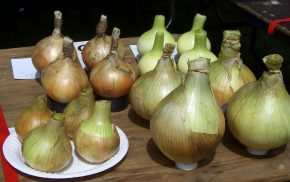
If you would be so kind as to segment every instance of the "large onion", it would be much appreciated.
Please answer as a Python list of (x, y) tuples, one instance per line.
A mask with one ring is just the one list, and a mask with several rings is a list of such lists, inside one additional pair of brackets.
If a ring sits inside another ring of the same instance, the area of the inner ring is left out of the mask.
[(203, 30), (196, 30), (195, 33), (195, 43), (193, 49), (191, 49), (180, 56), (178, 62), (178, 69), (184, 73), (187, 73), (188, 66), (187, 62), (189, 61), (187, 60), (192, 60), (197, 59), (201, 57), (204, 58), (209, 59), (211, 63), (218, 60), (218, 59), (214, 54), (214, 53), (207, 49), (206, 45), (207, 36), (207, 32)]
[[(62, 13), (59, 11), (55, 11), (54, 14), (54, 29), (52, 35), (49, 36), (42, 39), (35, 45), (32, 56), (32, 62), (36, 69), (40, 72), (50, 63), (57, 60), (58, 58), (62, 57), (63, 41), (63, 37), (61, 33), (62, 19)], [(78, 62), (77, 54), (75, 48), (73, 54), (72, 59), (73, 61)]]
[(112, 123), (110, 114), (111, 110), (111, 102), (104, 100), (100, 100), (95, 102), (94, 108), (92, 114), (87, 120), (83, 121), (78, 129), (74, 138), (74, 143), (78, 154), (87, 161), (93, 163), (101, 163), (107, 160), (113, 156), (119, 149), (120, 142), (120, 138), (115, 125)]
[(249, 68), (245, 65), (240, 57), (240, 39), (241, 33), (237, 30), (225, 30), (223, 34), (223, 41), (221, 46), (221, 50), (218, 57), (218, 61), (213, 62), (210, 66), (210, 72), (209, 76), (211, 85), (213, 89), (215, 96), (220, 106), (227, 104), (230, 99), (233, 95), (240, 87), (249, 82), (256, 80), (255, 76)]
[(67, 166), (70, 162), (72, 158), (72, 147), (69, 139), (66, 135), (64, 127), (64, 118), (63, 114), (59, 113), (54, 113), (52, 117), (48, 123), (44, 125), (38, 127), (34, 129), (24, 138), (22, 148), (22, 155), (26, 163), (31, 167), (35, 169), (40, 171), (51, 172), (56, 172), (62, 169)]
[(153, 139), (160, 150), (170, 159), (174, 161), (179, 168), (186, 169), (193, 169), (199, 161), (206, 158), (209, 154), (213, 153), (221, 141), (225, 130), (225, 122), (222, 110), (221, 109), (215, 99), (211, 89), (208, 73), (209, 71), (209, 60), (202, 58), (201, 58), (188, 62), (189, 68), (184, 83), (175, 89), (160, 102), (155, 109), (152, 117), (150, 121), (150, 127)]
[(164, 34), (164, 44), (166, 43), (170, 43), (175, 44), (175, 39), (171, 34), (170, 32), (166, 30), (165, 25), (165, 17), (162, 15), (156, 15), (154, 19), (153, 25), (151, 29), (143, 33), (139, 38), (137, 44), (137, 48), (140, 55), (142, 55), (151, 50), (152, 50), (156, 33), (159, 32), (163, 32)]
[[(205, 16), (201, 14), (197, 13), (194, 18), (192, 27), (190, 31), (184, 33), (178, 38), (177, 45), (177, 50), (179, 55), (181, 55), (187, 51), (193, 48), (195, 43), (195, 31), (201, 29), (203, 29), (205, 21), (206, 21), (206, 16)], [(209, 51), (211, 48), (211, 44), (208, 38), (207, 39), (206, 46)]]
[(228, 105), (227, 120), (229, 128), (232, 133), (241, 143), (247, 147), (249, 153), (256, 155), (261, 155), (266, 154), (268, 150), (276, 148), (287, 144), (290, 138), (290, 119), (289, 115), (290, 111), (290, 97), (283, 82), (283, 77), (280, 69), (283, 59), (281, 55), (273, 54), (262, 58), (268, 69), (268, 71), (263, 73), (258, 81), (251, 82), (241, 87), (233, 96)]
[[(85, 45), (82, 52), (82, 57), (85, 65), (90, 69), (92, 69), (95, 64), (100, 61), (104, 58), (110, 53), (111, 45), (111, 37), (107, 35), (106, 36), (107, 24), (108, 24), (107, 20), (107, 16), (103, 15), (102, 15), (98, 24), (97, 23), (96, 32), (96, 36), (85, 44)], [(118, 48), (118, 55), (123, 58), (125, 55), (125, 49), (123, 45), (124, 44), (119, 43)]]
[(126, 95), (129, 91), (132, 85), (137, 78), (137, 74), (135, 71), (133, 66), (127, 62), (117, 54), (118, 41), (120, 33), (120, 29), (114, 27), (112, 35), (112, 45), (110, 54), (101, 61), (96, 64), (93, 68), (90, 73), (90, 81), (96, 93), (101, 96), (107, 98), (117, 98)]
[(152, 114), (158, 103), (181, 83), (181, 72), (177, 71), (174, 65), (174, 61), (171, 56), (175, 45), (173, 44), (166, 44), (162, 56), (159, 60), (155, 68), (141, 76), (135, 81), (131, 89), (129, 98), (132, 109), (140, 116), (145, 119), (150, 120)]
[(63, 56), (58, 59), (47, 66), (41, 73), (41, 83), (44, 89), (49, 96), (54, 100), (61, 103), (67, 103), (71, 101), (76, 98), (79, 94), (82, 88), (88, 87), (89, 83), (88, 78), (85, 72), (82, 68), (80, 64), (72, 61), (72, 54), (74, 49), (72, 40), (68, 37), (65, 37), (64, 40)]

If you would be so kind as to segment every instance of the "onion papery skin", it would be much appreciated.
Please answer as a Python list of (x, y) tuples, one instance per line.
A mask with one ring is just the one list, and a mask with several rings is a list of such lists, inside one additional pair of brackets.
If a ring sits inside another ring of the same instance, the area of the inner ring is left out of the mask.
[[(34, 169), (41, 171), (48, 172), (56, 172), (61, 170), (69, 164), (72, 159), (72, 147), (69, 139), (66, 135), (64, 127), (63, 115), (59, 113), (55, 113), (47, 124), (34, 129), (24, 138), (22, 148), (22, 155), (27, 165), (28, 165)], [(62, 115), (62, 117), (58, 116)]]
[(145, 54), (147, 52), (151, 50), (152, 50), (156, 33), (159, 32), (164, 32), (164, 46), (166, 43), (170, 43), (174, 44), (176, 43), (175, 39), (170, 32), (166, 30), (165, 25), (165, 17), (162, 15), (156, 15), (154, 19), (153, 25), (151, 29), (145, 32), (138, 38), (137, 47), (138, 51), (141, 56)]
[(195, 33), (195, 43), (193, 49), (191, 49), (188, 51), (187, 51), (180, 56), (178, 60), (178, 69), (184, 73), (187, 73), (188, 67), (187, 63), (189, 59), (190, 60), (194, 60), (202, 57), (203, 58), (209, 59), (211, 63), (218, 60), (218, 58), (212, 52), (207, 49), (206, 44), (206, 40), (207, 32), (203, 30), (196, 30)]
[(93, 89), (90, 87), (81, 90), (80, 95), (74, 100), (69, 103), (65, 108), (63, 112), (63, 113), (65, 117), (65, 127), (67, 135), (71, 138), (73, 138), (81, 122), (89, 118), (90, 115), (92, 114), (95, 101), (95, 98), (93, 93)]
[[(266, 151), (272, 149), (285, 145), (289, 141), (290, 123), (289, 115), (290, 109), (290, 98), (283, 82), (283, 76), (279, 69), (271, 70), (273, 69), (268, 66), (269, 71), (263, 73), (259, 80), (249, 83), (241, 87), (234, 95), (228, 104), (227, 121), (229, 128), (232, 133), (241, 143), (249, 148)], [(265, 57), (264, 60), (276, 62), (278, 65), (282, 63), (282, 56), (273, 54)]]
[[(82, 53), (82, 57), (85, 65), (91, 70), (95, 64), (99, 62), (103, 59), (110, 53), (111, 45), (111, 36), (106, 35), (105, 33), (107, 29), (107, 17), (103, 15), (102, 15), (99, 23), (97, 26), (97, 35), (86, 43), (83, 49)], [(123, 44), (119, 43), (117, 52), (120, 57), (123, 58), (125, 57), (125, 48)]]
[[(193, 48), (195, 43), (195, 31), (199, 29), (203, 29), (205, 21), (206, 21), (206, 16), (202, 15), (197, 13), (195, 17), (194, 18), (192, 27), (190, 31), (184, 33), (178, 38), (177, 45), (177, 50), (179, 55), (181, 55), (187, 51)], [(208, 50), (211, 50), (211, 43), (209, 39), (207, 37), (206, 42), (206, 46)]]
[(85, 160), (91, 163), (101, 163), (111, 158), (119, 149), (120, 142), (120, 138), (118, 133), (114, 124), (112, 124), (110, 113), (111, 109), (111, 102), (104, 100), (100, 100), (95, 102), (94, 110), (92, 115), (86, 120), (82, 122), (76, 133), (74, 140), (75, 145), (77, 153)]
[[(46, 92), (51, 98), (57, 102), (63, 103), (67, 103), (75, 99), (80, 93), (81, 89), (89, 87), (89, 83), (88, 76), (82, 68), (80, 64), (72, 61), (71, 57), (67, 56), (64, 56), (48, 65), (41, 73), (41, 83), (43, 87)], [(68, 49), (72, 50), (72, 40), (70, 39), (71, 42), (66, 44), (69, 44), (67, 48)], [(66, 53), (63, 54), (66, 55)]]
[(224, 30), (224, 38), (219, 55), (218, 61), (216, 61), (210, 64), (210, 72), (209, 76), (211, 85), (216, 98), (220, 106), (228, 103), (230, 99), (237, 90), (242, 86), (249, 82), (256, 80), (255, 76), (251, 70), (245, 65), (240, 57), (240, 39), (241, 33), (237, 30)]
[(15, 129), (18, 137), (21, 142), (22, 142), (24, 138), (29, 132), (35, 128), (45, 124), (49, 121), (53, 113), (49, 108), (47, 104), (47, 99), (46, 95), (38, 95), (33, 102), (32, 105), (27, 108), (20, 114), (16, 120), (15, 125)]
[[(165, 50), (162, 57), (159, 60), (155, 68), (141, 76), (135, 81), (130, 91), (129, 100), (130, 100), (131, 108), (140, 116), (144, 119), (150, 120), (154, 110), (159, 102), (173, 90), (180, 85), (182, 77), (182, 73), (175, 69), (171, 55), (174, 48), (174, 44), (171, 44), (170, 50)], [(166, 44), (166, 48), (168, 49)]]
[(149, 71), (154, 69), (158, 61), (162, 55), (163, 50), (164, 38), (164, 33), (162, 32), (157, 32), (155, 36), (153, 48), (149, 51), (144, 54), (138, 62), (138, 70), (140, 74), (141, 75), (142, 75)]
[(187, 74), (184, 83), (182, 84), (174, 90), (161, 101), (156, 108), (150, 121), (150, 128), (153, 140), (164, 155), (177, 163), (195, 163), (204, 159), (210, 154), (214, 152), (222, 139), (225, 128), (225, 123), (223, 114), (212, 93), (207, 73), (208, 71), (209, 61), (204, 59), (198, 59), (194, 61), (189, 61), (190, 69)]
[[(52, 35), (45, 37), (36, 43), (36, 44), (33, 50), (32, 57), (32, 62), (35, 68), (40, 72), (50, 63), (55, 61), (59, 58), (62, 57), (63, 41), (63, 36), (61, 33), (61, 22), (57, 23), (59, 24), (55, 24), (55, 28), (52, 34)], [(72, 60), (76, 62), (79, 62), (75, 48), (74, 50)], [(60, 14), (60, 17), (56, 20), (55, 18), (55, 21), (61, 21), (61, 16), (61, 12), (57, 11), (54, 13)]]

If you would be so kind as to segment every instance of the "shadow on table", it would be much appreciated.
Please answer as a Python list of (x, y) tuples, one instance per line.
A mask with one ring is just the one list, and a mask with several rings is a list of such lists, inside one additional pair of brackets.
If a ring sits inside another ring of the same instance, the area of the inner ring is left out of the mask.
[(142, 118), (134, 111), (130, 108), (128, 112), (128, 117), (131, 122), (141, 127), (146, 129), (150, 129), (150, 121), (146, 120)]

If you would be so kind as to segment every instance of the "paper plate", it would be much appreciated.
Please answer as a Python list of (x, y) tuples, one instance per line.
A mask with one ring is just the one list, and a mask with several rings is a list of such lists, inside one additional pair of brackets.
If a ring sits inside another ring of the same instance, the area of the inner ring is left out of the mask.
[[(21, 144), (17, 136), (16, 132), (12, 132), (6, 139), (3, 145), (3, 152), (6, 159), (13, 167), (22, 172), (30, 175), (45, 178), (59, 179), (79, 177), (86, 176), (104, 171), (114, 166), (122, 160), (126, 154), (128, 150), (129, 144), (128, 139), (125, 133), (118, 127), (116, 127), (120, 137), (120, 144), (119, 151), (111, 158), (103, 163), (99, 164), (92, 164), (84, 162), (84, 160), (80, 159), (73, 151), (73, 155), (71, 163), (67, 167), (61, 171), (54, 173), (50, 173), (38, 171), (29, 167), (25, 162), (22, 156), (21, 148)], [(74, 146), (72, 142), (72, 147), (74, 152)]]

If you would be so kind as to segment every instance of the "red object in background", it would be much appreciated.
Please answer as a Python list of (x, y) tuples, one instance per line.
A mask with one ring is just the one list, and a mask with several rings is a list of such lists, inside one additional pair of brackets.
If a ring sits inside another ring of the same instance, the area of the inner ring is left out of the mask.
[(4, 156), (3, 151), (3, 146), (5, 139), (9, 136), (10, 132), (9, 132), (7, 124), (5, 120), (1, 106), (0, 107), (0, 135), (1, 157), (2, 168), (5, 181), (8, 182), (17, 182), (19, 181), (17, 172), (15, 170), (7, 161)]
[(281, 19), (278, 19), (274, 20), (269, 24), (267, 33), (268, 35), (272, 35), (274, 32), (274, 30), (277, 25), (277, 24), (285, 22), (290, 22), (290, 18), (285, 18)]

